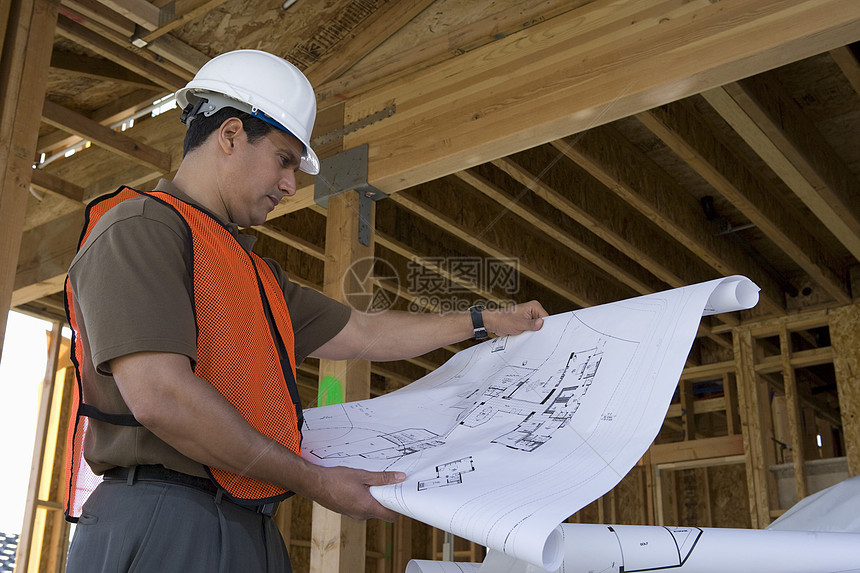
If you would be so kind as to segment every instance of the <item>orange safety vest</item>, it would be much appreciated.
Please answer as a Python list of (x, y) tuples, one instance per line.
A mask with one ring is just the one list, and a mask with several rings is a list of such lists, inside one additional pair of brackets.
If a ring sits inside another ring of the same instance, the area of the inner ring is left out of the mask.
[[(144, 193), (124, 186), (116, 192), (92, 202), (86, 210), (86, 221), (78, 247), (83, 245), (97, 221), (110, 209), (125, 200), (145, 195), (173, 208), (186, 223), (192, 247), (192, 279), (198, 335), (195, 374), (211, 383), (232, 404), (255, 429), (298, 454), (301, 450), (300, 418), (301, 410), (295, 380), (294, 336), (289, 312), (281, 288), (268, 264), (256, 254), (246, 252), (226, 228), (209, 214), (164, 192)], [(65, 287), (67, 317), (74, 333), (72, 358), (76, 368), (77, 384), (73, 405), (76, 415), (70, 422), (67, 445), (66, 475), (68, 484), (65, 513), (68, 520), (77, 522), (83, 503), (102, 478), (93, 474), (83, 458), (89, 418), (121, 425), (141, 425), (130, 415), (106, 414), (85, 403), (86, 394), (82, 376), (84, 344), (80, 343), (72, 289), (67, 277)], [(254, 479), (207, 466), (207, 472), (224, 496), (240, 504), (255, 505), (283, 500), (289, 494), (283, 489)], [(266, 315), (267, 306), (290, 364), (282, 364), (276, 341)]]

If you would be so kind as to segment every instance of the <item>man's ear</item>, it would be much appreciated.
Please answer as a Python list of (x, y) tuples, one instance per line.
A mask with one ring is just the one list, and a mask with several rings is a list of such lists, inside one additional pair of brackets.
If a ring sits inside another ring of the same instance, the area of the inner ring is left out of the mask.
[(224, 121), (219, 128), (217, 134), (219, 147), (227, 154), (232, 154), (234, 150), (237, 137), (243, 132), (243, 125), (240, 119), (232, 117)]

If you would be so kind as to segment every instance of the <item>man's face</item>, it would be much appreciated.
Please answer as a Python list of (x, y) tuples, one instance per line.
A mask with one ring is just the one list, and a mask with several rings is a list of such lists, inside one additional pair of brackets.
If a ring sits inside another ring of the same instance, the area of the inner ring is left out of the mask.
[(221, 198), (230, 220), (243, 228), (264, 223), (267, 216), (285, 196), (293, 196), (296, 191), (296, 175), (300, 162), (303, 147), (299, 140), (287, 132), (275, 130), (250, 145), (243, 129), (236, 136), (233, 143), (236, 147), (226, 175), (226, 181), (222, 178)]

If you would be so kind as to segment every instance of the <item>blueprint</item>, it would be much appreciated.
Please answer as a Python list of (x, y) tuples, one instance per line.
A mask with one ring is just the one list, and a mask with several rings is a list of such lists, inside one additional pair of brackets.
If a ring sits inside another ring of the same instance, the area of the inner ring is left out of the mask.
[(737, 276), (548, 317), (540, 331), (493, 339), (456, 354), (442, 367), (402, 389), (374, 399), (310, 409), (305, 412), (303, 457), (319, 465), (406, 472), (407, 480), (399, 484), (372, 488), (372, 495), (386, 507), (482, 545), (553, 571), (561, 565), (564, 548), (561, 521), (613, 488), (646, 452), (659, 430), (703, 315), (749, 308), (758, 301), (758, 289), (749, 279)]
[[(679, 527), (579, 524), (565, 524), (560, 525), (564, 541), (564, 559), (556, 573), (634, 573), (646, 571), (672, 573), (714, 573), (754, 571), (760, 573), (860, 573), (860, 534), (840, 532), (783, 531)], [(547, 573), (544, 569), (499, 552), (491, 552), (482, 564), (440, 562), (412, 560), (407, 567), (407, 573)]]

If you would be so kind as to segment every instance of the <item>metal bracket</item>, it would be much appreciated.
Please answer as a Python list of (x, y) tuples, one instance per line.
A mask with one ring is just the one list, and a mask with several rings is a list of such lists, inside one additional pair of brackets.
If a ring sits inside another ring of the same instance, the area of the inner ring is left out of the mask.
[(393, 116), (396, 111), (396, 104), (392, 103), (384, 108), (368, 115), (364, 116), (346, 124), (342, 127), (320, 135), (313, 138), (310, 143), (312, 148), (320, 147), (328, 144), (349, 134), (379, 122), (389, 117)]
[(359, 146), (322, 160), (319, 174), (315, 177), (314, 192), (314, 201), (321, 206), (327, 209), (329, 198), (352, 190), (356, 191), (359, 195), (359, 241), (362, 245), (369, 246), (370, 238), (371, 203), (389, 196), (367, 183), (368, 163), (368, 144)]

